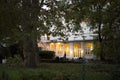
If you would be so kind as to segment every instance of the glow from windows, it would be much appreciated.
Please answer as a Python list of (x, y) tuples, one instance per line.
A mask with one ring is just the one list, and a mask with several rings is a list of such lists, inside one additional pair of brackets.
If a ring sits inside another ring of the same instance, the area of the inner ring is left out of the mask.
[(81, 57), (83, 57), (84, 51), (85, 50), (81, 50)]

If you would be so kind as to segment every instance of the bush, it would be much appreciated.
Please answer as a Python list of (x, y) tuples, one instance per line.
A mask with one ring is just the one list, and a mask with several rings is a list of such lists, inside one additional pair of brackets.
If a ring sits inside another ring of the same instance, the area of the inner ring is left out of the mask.
[(53, 51), (39, 51), (40, 60), (41, 59), (53, 59), (55, 56), (55, 52)]
[(21, 65), (23, 61), (22, 59), (23, 58), (19, 56), (21, 55), (14, 55), (14, 57), (9, 57), (7, 60), (7, 64), (10, 65)]
[(55, 57), (55, 61), (58, 62), (60, 61), (60, 59), (57, 55), (57, 57)]

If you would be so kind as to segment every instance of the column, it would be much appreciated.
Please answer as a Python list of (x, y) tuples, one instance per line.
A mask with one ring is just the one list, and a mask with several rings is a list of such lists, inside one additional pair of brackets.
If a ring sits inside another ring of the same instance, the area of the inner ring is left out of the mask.
[(84, 42), (81, 42), (81, 57), (84, 57), (85, 53), (85, 49)]
[(70, 56), (71, 60), (73, 57), (73, 53), (74, 47), (74, 43), (69, 43), (70, 45)]
[(64, 57), (65, 50), (64, 49), (64, 45), (66, 44), (62, 43), (62, 54)]

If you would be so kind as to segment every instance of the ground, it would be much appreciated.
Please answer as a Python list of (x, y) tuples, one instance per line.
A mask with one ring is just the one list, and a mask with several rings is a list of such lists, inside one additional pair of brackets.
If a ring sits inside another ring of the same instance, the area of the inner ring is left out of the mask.
[(38, 67), (34, 69), (28, 68), (17, 66), (9, 66), (9, 67), (5, 65), (0, 65), (0, 80), (120, 80), (119, 74), (120, 70), (119, 65), (113, 64), (115, 65), (111, 64), (107, 64), (101, 63), (103, 64), (88, 63), (84, 65), (82, 64), (66, 63), (41, 63)]

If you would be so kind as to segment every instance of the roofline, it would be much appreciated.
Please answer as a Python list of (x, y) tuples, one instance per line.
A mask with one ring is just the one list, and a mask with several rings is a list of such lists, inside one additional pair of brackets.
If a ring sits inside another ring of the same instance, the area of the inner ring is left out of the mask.
[(42, 42), (45, 43), (53, 43), (51, 42), (55, 43), (60, 42), (65, 43), (69, 43), (74, 42), (72, 43), (79, 42), (85, 42), (96, 41), (94, 38), (94, 40), (92, 39), (90, 40), (73, 40), (67, 41), (69, 40), (63, 41), (51, 40), (47, 42)]

